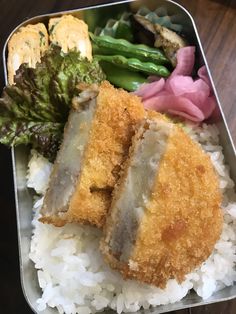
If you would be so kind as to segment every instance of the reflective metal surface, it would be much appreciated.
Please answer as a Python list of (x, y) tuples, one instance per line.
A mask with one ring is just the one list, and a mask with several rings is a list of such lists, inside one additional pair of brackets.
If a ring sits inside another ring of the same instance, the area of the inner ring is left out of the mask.
[[(22, 286), (25, 297), (34, 312), (37, 313), (36, 308), (36, 300), (41, 296), (41, 292), (38, 283), (36, 271), (33, 264), (28, 258), (32, 231), (32, 214), (33, 194), (26, 188), (26, 179), (29, 149), (25, 147), (18, 147), (12, 150), (12, 156), (14, 175), (15, 190), (19, 248)], [(94, 30), (95, 26), (103, 26), (107, 19), (115, 15), (119, 12), (129, 11), (136, 12), (141, 6), (145, 6), (151, 9), (155, 9), (161, 6), (166, 8), (169, 15), (175, 15), (175, 23), (183, 24), (183, 31), (186, 35), (191, 43), (197, 47), (197, 66), (205, 64), (211, 77), (195, 24), (190, 14), (181, 6), (173, 1), (163, 0), (148, 0), (144, 1), (129, 1), (92, 7), (92, 8), (81, 9), (34, 17), (24, 22), (15, 29), (12, 34), (21, 26), (33, 23), (42, 22), (47, 24), (50, 17), (69, 13), (83, 19), (88, 23), (90, 30)], [(181, 301), (174, 304), (156, 307), (149, 310), (142, 310), (138, 313), (160, 313), (217, 302), (230, 299), (236, 297), (236, 285), (226, 288), (216, 293), (205, 302), (193, 292), (189, 294)], [(224, 151), (226, 162), (230, 165), (232, 178), (236, 183), (236, 167), (235, 150), (216, 92), (214, 85), (212, 80), (213, 88), (218, 101), (219, 113), (218, 117), (211, 121), (217, 124), (220, 130), (220, 138)], [(7, 39), (4, 49), (3, 54), (5, 77), (7, 83), (6, 57), (7, 55)], [(48, 309), (40, 313), (46, 314), (58, 312), (52, 309)], [(109, 309), (106, 313), (113, 313)]]

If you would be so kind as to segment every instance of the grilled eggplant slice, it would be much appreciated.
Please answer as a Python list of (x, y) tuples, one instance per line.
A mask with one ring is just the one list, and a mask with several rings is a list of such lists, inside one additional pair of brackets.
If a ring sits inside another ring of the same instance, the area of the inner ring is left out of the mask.
[(179, 49), (184, 47), (187, 46), (187, 41), (184, 39), (179, 35), (173, 31), (165, 27), (158, 24), (155, 24), (156, 36), (155, 44), (153, 45), (158, 48), (162, 47), (166, 55), (169, 59), (174, 67), (176, 67), (177, 63), (176, 54)]

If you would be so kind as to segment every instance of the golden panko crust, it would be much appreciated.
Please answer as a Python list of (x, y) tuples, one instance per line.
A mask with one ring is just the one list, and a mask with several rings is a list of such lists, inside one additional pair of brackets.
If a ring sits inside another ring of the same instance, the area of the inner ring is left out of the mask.
[(97, 226), (102, 227), (111, 202), (111, 193), (118, 178), (121, 165), (127, 156), (132, 137), (134, 133), (134, 127), (144, 116), (145, 112), (139, 98), (121, 89), (115, 89), (110, 83), (105, 81), (101, 84), (97, 101), (97, 108), (90, 132), (89, 141), (87, 148), (84, 154), (84, 160), (80, 177), (76, 190), (71, 200), (67, 216), (72, 216), (74, 220), (84, 223), (86, 222)]
[[(219, 238), (222, 230), (223, 219), (220, 206), (221, 202), (221, 194), (219, 190), (219, 180), (208, 155), (204, 153), (199, 144), (195, 143), (183, 130), (175, 125), (174, 132), (170, 134), (165, 154), (161, 160), (158, 173), (152, 191), (151, 197), (144, 211), (145, 213), (138, 228), (135, 244), (132, 252), (130, 252), (129, 263), (122, 263), (112, 254), (105, 236), (101, 244), (101, 248), (107, 261), (111, 267), (120, 271), (124, 277), (134, 279), (163, 288), (169, 279), (175, 278), (180, 282), (184, 280), (185, 275), (192, 271), (209, 257), (216, 242)], [(103, 230), (110, 230), (109, 225)], [(122, 185), (117, 189), (122, 189)]]

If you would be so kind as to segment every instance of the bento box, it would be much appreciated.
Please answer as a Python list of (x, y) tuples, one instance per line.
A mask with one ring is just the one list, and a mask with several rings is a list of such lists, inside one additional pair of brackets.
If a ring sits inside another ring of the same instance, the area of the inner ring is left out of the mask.
[[(231, 172), (231, 177), (236, 183), (236, 167), (235, 150), (229, 130), (217, 96), (213, 81), (212, 80), (204, 53), (196, 27), (193, 19), (186, 9), (173, 1), (164, 0), (125, 1), (86, 8), (38, 16), (25, 21), (14, 30), (9, 37), (16, 32), (19, 27), (38, 22), (47, 23), (49, 18), (63, 15), (68, 13), (85, 20), (91, 31), (102, 23), (105, 17), (111, 17), (115, 15), (119, 12), (130, 11), (134, 12), (138, 11), (140, 7), (144, 6), (150, 9), (161, 7), (165, 8), (169, 15), (174, 17), (174, 23), (183, 25), (183, 32), (188, 37), (189, 41), (197, 47), (197, 62), (199, 66), (206, 65), (218, 104), (219, 112), (218, 116), (214, 120), (220, 131), (220, 142), (223, 147), (226, 161), (230, 166)], [(22, 288), (26, 299), (33, 311), (37, 313), (37, 306), (36, 301), (40, 296), (40, 289), (38, 285), (36, 270), (32, 262), (29, 258), (30, 244), (32, 233), (32, 218), (33, 194), (27, 187), (27, 178), (26, 180), (28, 160), (30, 149), (24, 146), (20, 146), (12, 150), (12, 160), (13, 164), (17, 220), (20, 268)], [(172, 304), (154, 307), (150, 310), (142, 310), (138, 313), (162, 313), (192, 307), (223, 301), (229, 300), (236, 297), (236, 285), (224, 288), (224, 289), (217, 292), (211, 297), (204, 301), (194, 292), (190, 292), (182, 301)], [(6, 65), (7, 55), (7, 47), (8, 39), (5, 44), (3, 52), (5, 79), (7, 84), (7, 69)], [(56, 313), (56, 310), (49, 308), (40, 313)]]

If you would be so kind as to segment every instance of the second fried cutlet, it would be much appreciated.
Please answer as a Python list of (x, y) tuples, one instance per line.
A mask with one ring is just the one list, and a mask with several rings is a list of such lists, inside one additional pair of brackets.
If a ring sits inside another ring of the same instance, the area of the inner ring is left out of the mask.
[[(71, 111), (67, 125), (65, 129), (63, 142), (55, 163), (50, 180), (49, 187), (46, 193), (43, 206), (41, 211), (42, 215), (41, 221), (59, 226), (69, 222), (75, 221), (83, 223), (88, 223), (100, 227), (104, 224), (105, 218), (111, 202), (111, 193), (118, 178), (121, 165), (127, 156), (132, 136), (134, 133), (134, 127), (144, 116), (145, 112), (139, 98), (121, 89), (115, 89), (112, 85), (107, 82), (103, 82), (97, 92), (92, 91), (92, 98), (82, 102), (80, 97), (77, 102), (78, 108)], [(89, 91), (85, 90), (83, 96), (89, 95)]]
[(221, 197), (218, 178), (208, 155), (204, 153), (199, 144), (195, 143), (182, 129), (160, 116), (150, 112), (149, 117), (145, 119), (134, 137), (129, 158), (124, 169), (124, 173), (114, 192), (114, 197), (104, 230), (104, 235), (101, 245), (102, 252), (111, 267), (120, 271), (125, 278), (131, 278), (163, 288), (169, 279), (174, 278), (181, 282), (185, 275), (193, 270), (209, 257), (216, 242), (220, 236), (222, 228)]

